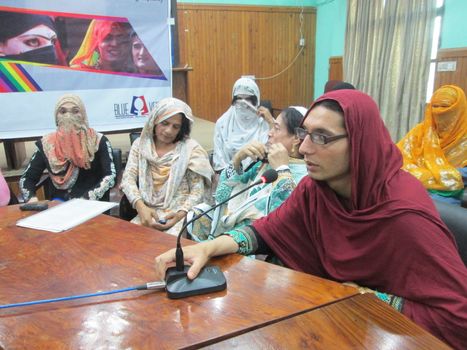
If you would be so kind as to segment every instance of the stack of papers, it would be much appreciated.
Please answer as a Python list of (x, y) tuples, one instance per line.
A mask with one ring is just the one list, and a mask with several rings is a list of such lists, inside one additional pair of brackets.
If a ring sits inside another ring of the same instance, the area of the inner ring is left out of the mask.
[(17, 226), (53, 232), (61, 232), (72, 228), (108, 210), (117, 205), (119, 203), (79, 199), (72, 199), (72, 200), (65, 202), (18, 221)]

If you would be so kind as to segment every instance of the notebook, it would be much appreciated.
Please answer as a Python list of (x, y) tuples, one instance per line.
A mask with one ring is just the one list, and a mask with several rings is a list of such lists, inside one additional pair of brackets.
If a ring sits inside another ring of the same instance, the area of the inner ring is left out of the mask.
[(17, 221), (16, 226), (48, 231), (53, 232), (62, 232), (72, 228), (110, 209), (119, 203), (80, 199), (72, 199), (28, 217)]

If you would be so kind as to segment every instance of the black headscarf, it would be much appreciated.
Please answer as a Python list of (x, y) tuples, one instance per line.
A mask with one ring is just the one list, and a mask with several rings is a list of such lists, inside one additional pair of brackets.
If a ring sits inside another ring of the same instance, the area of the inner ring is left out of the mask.
[(1, 25), (0, 30), (0, 42), (4, 42), (7, 40), (17, 36), (39, 25), (43, 24), (55, 31), (56, 31), (53, 19), (49, 16), (32, 14), (12, 12), (0, 11), (0, 21)]

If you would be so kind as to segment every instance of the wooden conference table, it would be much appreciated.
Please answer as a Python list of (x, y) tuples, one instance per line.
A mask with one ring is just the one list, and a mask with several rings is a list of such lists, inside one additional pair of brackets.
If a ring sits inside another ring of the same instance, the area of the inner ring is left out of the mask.
[(318, 350), (341, 349), (395, 349), (399, 350), (408, 349), (433, 349), (442, 350), (451, 348), (424, 330), (371, 294), (362, 294), (339, 301), (305, 313), (223, 341), (206, 347), (204, 349), (270, 349), (314, 349)]
[[(164, 291), (137, 291), (55, 303), (0, 310), (0, 349), (155, 349), (198, 348), (204, 346), (224, 347), (222, 341), (235, 340), (247, 335), (268, 344), (269, 340), (265, 334), (277, 326), (289, 335), (273, 340), (278, 347), (290, 348), (287, 344), (300, 346), (290, 329), (290, 322), (302, 325), (307, 318), (316, 323), (335, 305), (336, 311), (360, 300), (355, 288), (237, 255), (232, 255), (211, 261), (224, 271), (227, 281), (226, 291), (175, 300), (168, 299)], [(0, 207), (0, 305), (117, 289), (143, 284), (154, 280), (153, 261), (155, 256), (175, 246), (175, 237), (108, 216), (101, 215), (64, 233), (54, 233), (18, 227), (14, 224), (19, 219), (32, 213), (19, 211), (18, 206)], [(372, 324), (372, 318), (365, 318), (346, 331), (360, 330), (349, 339), (339, 340), (343, 346), (354, 344), (368, 332), (378, 339), (381, 324)], [(399, 314), (397, 322), (407, 325), (396, 329), (410, 339), (421, 334), (439, 348), (441, 343)], [(332, 318), (315, 329), (319, 337), (333, 337), (337, 331)], [(382, 323), (392, 310), (382, 303)], [(419, 338), (410, 341), (404, 338), (402, 344), (417, 344)], [(349, 317), (348, 322), (355, 323), (356, 318)], [(334, 316), (343, 323), (346, 318)], [(367, 326), (361, 331), (360, 324)]]

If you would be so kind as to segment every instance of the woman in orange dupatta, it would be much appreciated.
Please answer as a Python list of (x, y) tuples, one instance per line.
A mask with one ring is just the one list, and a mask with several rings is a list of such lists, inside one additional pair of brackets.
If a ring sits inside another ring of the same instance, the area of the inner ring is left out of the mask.
[(421, 181), (432, 197), (455, 204), (459, 204), (463, 193), (467, 176), (467, 105), (465, 93), (462, 89), (454, 85), (445, 85), (435, 91), (425, 111), (425, 120), (414, 128), (397, 144), (403, 155), (403, 169), (409, 172)]

